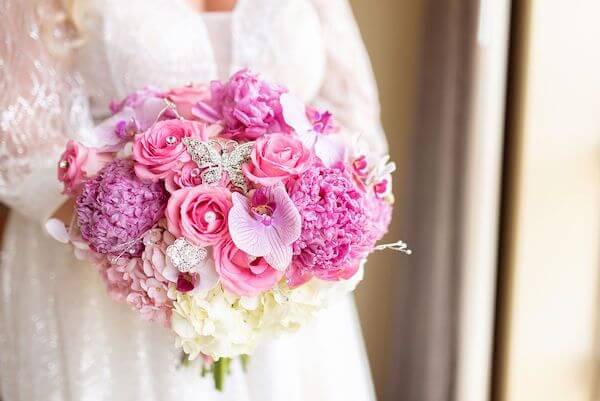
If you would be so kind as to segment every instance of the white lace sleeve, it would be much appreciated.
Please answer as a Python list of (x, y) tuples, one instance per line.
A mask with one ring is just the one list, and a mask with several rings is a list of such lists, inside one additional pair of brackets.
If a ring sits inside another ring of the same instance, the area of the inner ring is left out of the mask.
[(73, 39), (69, 33), (66, 16), (60, 7), (51, 0), (0, 0), (0, 112), (0, 201), (32, 219), (42, 220), (49, 216), (63, 201), (56, 177), (56, 164), (60, 153), (69, 135), (90, 120), (86, 98), (81, 91), (81, 83), (69, 67)]
[(344, 127), (350, 131), (359, 133), (363, 136), (376, 152), (385, 153), (387, 149), (387, 142), (381, 125), (380, 112), (377, 89), (368, 55), (350, 6), (347, 0), (312, 0), (320, 17), (325, 43), (327, 55), (327, 70), (324, 83), (315, 102), (316, 106), (330, 110)]

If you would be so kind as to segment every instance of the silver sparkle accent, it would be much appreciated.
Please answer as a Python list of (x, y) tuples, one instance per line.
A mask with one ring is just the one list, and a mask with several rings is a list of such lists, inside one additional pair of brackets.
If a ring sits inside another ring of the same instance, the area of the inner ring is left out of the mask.
[(166, 254), (173, 266), (183, 273), (189, 272), (208, 256), (205, 248), (194, 245), (188, 242), (185, 238), (181, 237), (176, 240), (173, 244), (167, 247)]
[(384, 250), (388, 249), (393, 250), (404, 253), (407, 255), (411, 255), (412, 254), (412, 250), (408, 248), (408, 245), (404, 242), (400, 240), (396, 242), (378, 245), (374, 247), (374, 250)]
[(173, 136), (168, 136), (166, 139), (167, 144), (172, 145), (176, 143), (177, 141), (177, 137)]
[(66, 169), (67, 168), (69, 164), (67, 160), (61, 160), (59, 163), (59, 168), (64, 169)]
[(242, 166), (250, 157), (254, 142), (250, 142), (239, 145), (234, 141), (228, 141), (223, 144), (217, 141), (213, 140), (206, 142), (191, 138), (184, 138), (183, 142), (192, 158), (196, 163), (200, 169), (207, 169), (201, 173), (203, 182), (210, 185), (218, 183), (222, 176), (223, 172), (227, 173), (230, 181), (233, 185), (239, 188), (244, 192), (247, 192), (247, 184), (242, 170)]

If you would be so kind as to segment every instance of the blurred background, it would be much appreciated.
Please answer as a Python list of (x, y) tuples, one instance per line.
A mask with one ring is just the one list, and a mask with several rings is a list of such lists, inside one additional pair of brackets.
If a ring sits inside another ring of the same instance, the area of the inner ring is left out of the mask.
[(395, 175), (396, 213), (388, 240), (405, 239), (414, 251), (411, 257), (381, 252), (370, 257), (366, 277), (356, 297), (379, 400), (460, 401), (599, 400), (598, 277), (600, 242), (600, 49), (597, 42), (600, 37), (600, 2), (596, 0), (351, 0), (352, 6), (367, 46), (379, 86), (383, 120), (393, 157), (401, 170)]
[[(600, 400), (598, 322), (599, 313), (600, 151), (600, 0), (350, 0), (370, 54), (380, 90), (383, 123), (387, 133), (392, 157), (400, 167), (394, 185), (397, 198), (394, 223), (387, 240), (405, 239), (414, 251), (411, 257), (388, 252), (375, 253), (370, 259), (365, 279), (356, 297), (379, 401), (583, 401)], [(6, 212), (0, 210), (0, 226)]]

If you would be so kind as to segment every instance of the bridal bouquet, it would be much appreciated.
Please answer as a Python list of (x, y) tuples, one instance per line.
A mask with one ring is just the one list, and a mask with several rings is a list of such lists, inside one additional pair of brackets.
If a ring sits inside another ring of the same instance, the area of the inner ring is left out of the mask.
[[(71, 242), (77, 257), (93, 262), (106, 284), (110, 296), (131, 306), (145, 319), (170, 327), (188, 362), (198, 358), (213, 375), (219, 389), (232, 357), (248, 356), (262, 340), (301, 327), (332, 300), (354, 289), (362, 277), (363, 262), (385, 233), (390, 222), (393, 198), (390, 191), (392, 164), (368, 154), (359, 139), (341, 133), (332, 115), (309, 107), (296, 100), (285, 88), (270, 84), (247, 70), (241, 70), (225, 82), (214, 81), (207, 85), (192, 85), (163, 92), (149, 87), (110, 105), (111, 117), (95, 127), (90, 144), (69, 142), (58, 164), (58, 176), (66, 194), (76, 199), (75, 215), (69, 230), (49, 223), (48, 228), (64, 242)], [(403, 242), (378, 247), (390, 247), (409, 253)]]

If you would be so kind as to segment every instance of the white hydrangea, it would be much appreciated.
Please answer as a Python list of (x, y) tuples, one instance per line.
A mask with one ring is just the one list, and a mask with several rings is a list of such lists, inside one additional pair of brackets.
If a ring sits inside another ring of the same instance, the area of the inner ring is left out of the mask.
[(233, 357), (243, 354), (251, 354), (260, 341), (290, 331), (296, 330), (311, 320), (332, 301), (353, 290), (363, 277), (363, 265), (350, 280), (333, 282), (323, 281), (315, 278), (295, 289), (288, 288), (283, 280), (277, 287), (256, 297), (240, 297), (225, 290), (219, 284), (206, 293), (183, 293), (175, 292), (172, 296), (174, 300), (174, 308), (172, 318), (172, 328), (176, 334), (177, 346), (181, 347), (190, 359), (194, 359), (201, 353), (217, 359), (221, 357)]

